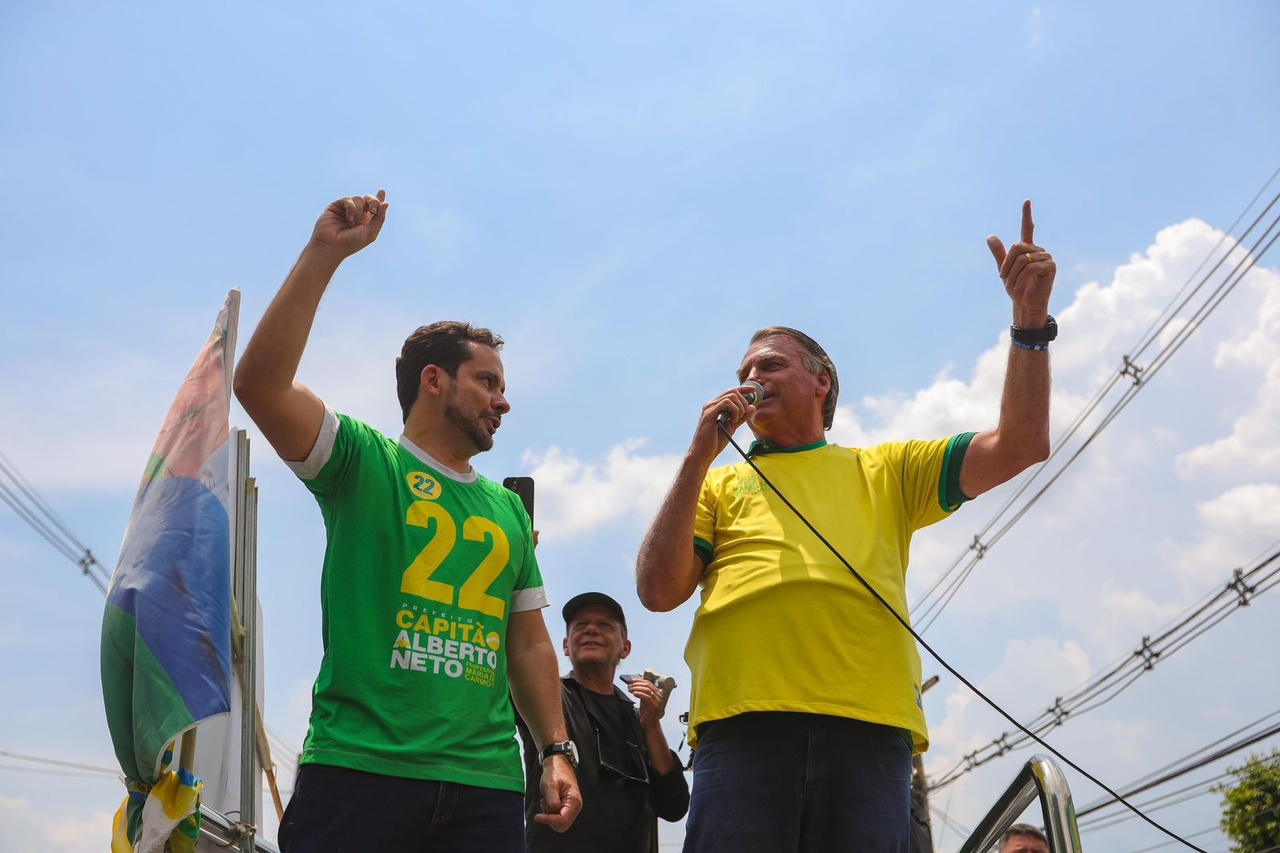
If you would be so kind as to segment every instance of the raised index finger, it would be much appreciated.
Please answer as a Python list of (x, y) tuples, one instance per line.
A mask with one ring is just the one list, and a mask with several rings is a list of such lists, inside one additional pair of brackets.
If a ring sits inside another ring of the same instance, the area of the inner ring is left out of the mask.
[(1034, 246), (1033, 234), (1034, 230), (1034, 224), (1032, 219), (1031, 202), (1029, 199), (1024, 201), (1022, 211), (1021, 242)]

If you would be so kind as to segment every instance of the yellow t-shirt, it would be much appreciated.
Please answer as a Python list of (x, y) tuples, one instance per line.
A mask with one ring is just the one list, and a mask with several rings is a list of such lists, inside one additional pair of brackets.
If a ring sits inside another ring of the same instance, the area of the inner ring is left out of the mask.
[[(690, 743), (696, 746), (699, 725), (751, 711), (789, 711), (839, 716), (892, 726), (910, 733), (916, 753), (927, 749), (928, 737), (920, 699), (921, 665), (914, 639), (745, 462), (710, 471), (703, 483), (695, 521), (695, 546), (707, 565), (701, 580), (701, 599), (685, 652), (693, 678), (690, 715)], [(753, 459), (765, 476), (904, 618), (908, 618), (904, 581), (912, 532), (946, 517), (959, 506), (958, 469), (971, 433), (946, 439), (883, 444), (863, 450), (820, 443), (758, 455)]]

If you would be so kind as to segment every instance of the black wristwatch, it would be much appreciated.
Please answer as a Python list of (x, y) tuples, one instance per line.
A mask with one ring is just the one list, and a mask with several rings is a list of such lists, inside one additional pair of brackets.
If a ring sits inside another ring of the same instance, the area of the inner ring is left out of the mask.
[(539, 759), (540, 763), (544, 763), (548, 758), (554, 755), (566, 755), (572, 767), (576, 768), (578, 765), (578, 752), (574, 741), (554, 742), (540, 751)]
[(1011, 324), (1010, 330), (1011, 338), (1018, 343), (1027, 344), (1046, 344), (1056, 339), (1058, 332), (1058, 326), (1055, 319), (1049, 314), (1045, 325), (1041, 328), (1026, 328)]

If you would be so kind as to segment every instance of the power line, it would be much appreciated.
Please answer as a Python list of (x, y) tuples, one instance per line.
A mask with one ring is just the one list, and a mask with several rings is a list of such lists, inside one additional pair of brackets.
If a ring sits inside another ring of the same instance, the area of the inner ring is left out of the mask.
[[(1219, 747), (1230, 742), (1230, 739), (1244, 734), (1250, 730), (1280, 715), (1280, 709), (1245, 725), (1202, 747), (1198, 750), (1163, 767), (1157, 769), (1130, 784), (1134, 786), (1144, 785), (1151, 780), (1167, 773), (1177, 767), (1193, 760), (1196, 756)], [(1224, 751), (1218, 749), (1211, 761), (1234, 752), (1236, 748), (1230, 748)], [(1250, 743), (1244, 745), (1250, 745), (1254, 739), (1249, 737)]]
[(1260, 594), (1280, 583), (1280, 542), (1270, 546), (1271, 553), (1258, 559), (1248, 570), (1237, 568), (1232, 571), (1232, 579), (1184, 612), (1175, 622), (1163, 627), (1154, 637), (1145, 635), (1137, 649), (1121, 658), (1108, 669), (1078, 687), (1070, 695), (1056, 697), (1052, 706), (1025, 724), (1028, 732), (1006, 731), (986, 745), (968, 754), (956, 765), (936, 777), (930, 786), (931, 791), (943, 788), (970, 771), (1034, 740), (1032, 735), (1041, 736), (1073, 718), (1106, 704), (1165, 659), (1242, 607), (1247, 606)]
[[(1084, 409), (1051, 450), (1049, 457), (1024, 480), (982, 531), (975, 535), (972, 543), (935, 582), (911, 610), (921, 632), (927, 631), (985, 555), (1040, 499), (1128, 405), (1139, 392), (1165, 365), (1236, 285), (1280, 235), (1272, 235), (1263, 247), (1262, 241), (1280, 222), (1279, 216), (1268, 227), (1245, 260), (1237, 264), (1228, 277), (1210, 296), (1210, 301), (1199, 308), (1185, 324), (1178, 329), (1151, 363), (1145, 367), (1138, 365), (1136, 359), (1127, 355), (1123, 357), (1124, 365)], [(984, 540), (998, 521), (1046, 470), (1104, 399), (1126, 374), (1134, 379), (1085, 440), (1006, 523)], [(934, 599), (929, 599), (969, 553), (973, 553), (962, 571)], [(1172, 317), (1162, 326), (1162, 332), (1173, 321)], [(1268, 207), (1268, 211), (1280, 198), (1278, 194)], [(1209, 272), (1210, 276), (1221, 265), (1221, 261)]]
[[(1181, 760), (1178, 766), (1157, 778), (1132, 784), (1123, 794), (1126, 798), (1170, 782), (1188, 773), (1213, 763), (1274, 736), (1280, 735), (1280, 724), (1273, 724), (1265, 729), (1247, 734), (1207, 754), (1200, 754), (1211, 747), (1205, 747)], [(1083, 819), (1119, 804), (1119, 800), (1113, 797), (1107, 797), (1078, 810), (1077, 817)], [(1258, 761), (1250, 762), (1249, 766), (1267, 766), (1280, 763), (1280, 758), (1268, 757)], [(1120, 813), (1119, 818), (1127, 820), (1129, 815)], [(1082, 826), (1090, 821), (1082, 821)]]
[[(1186, 838), (1194, 838), (1215, 833), (1221, 832), (1220, 826), (1215, 826), (1184, 836)], [(1176, 842), (1166, 841), (1155, 845), (1139, 849), (1132, 853), (1149, 853), (1149, 851), (1160, 849)]]
[(949, 815), (946, 810), (931, 804), (930, 809), (933, 817), (943, 824), (945, 828), (957, 833), (962, 838), (967, 838), (973, 834), (971, 829)]
[(15, 513), (61, 554), (80, 568), (83, 574), (93, 582), (105, 596), (111, 574), (101, 565), (88, 547), (82, 543), (4, 454), (0, 451), (0, 499), (13, 509)]
[[(70, 778), (95, 778), (100, 779), (105, 778), (102, 774), (96, 773), (67, 770), (62, 770), (20, 767), (0, 764), (0, 772), (9, 772), (36, 775), (52, 776)], [(116, 776), (120, 775), (117, 771)]]
[[(911, 609), (913, 620), (922, 634), (933, 623), (986, 554), (1030, 509), (1172, 357), (1271, 247), (1279, 235), (1271, 234), (1280, 224), (1280, 216), (1273, 218), (1252, 246), (1181, 326), (1173, 328), (1174, 323), (1196, 295), (1200, 293), (1280, 199), (1278, 193), (1247, 228), (1182, 300), (1178, 302), (1198, 273), (1228, 240), (1225, 234), (1150, 328), (1140, 337), (1131, 355), (1123, 356), (1122, 365), (1085, 406), (1051, 449), (1049, 457), (1026, 477), (969, 545), (934, 582)], [(1128, 376), (1132, 381), (1121, 396), (1075, 452), (1050, 476), (1045, 473), (1108, 396)], [(1043, 475), (1050, 477), (1001, 528), (992, 532), (996, 525)], [(1168, 338), (1149, 364), (1142, 367), (1137, 359), (1165, 334)], [(1232, 226), (1233, 230), (1280, 173), (1278, 168)]]
[[(108, 768), (34, 756), (4, 751), (0, 751), (0, 757), (5, 758), (55, 766), (55, 767), (116, 776), (120, 776), (120, 771)], [(14, 767), (5, 767), (0, 769), (21, 769)]]
[[(0, 450), (0, 500), (13, 509), (16, 515), (30, 526), (60, 554), (79, 567), (83, 573), (105, 597), (111, 580), (111, 574), (44, 499), (11, 461)], [(289, 758), (283, 764), (292, 772), (296, 771), (297, 746), (280, 736), (267, 732)], [(25, 768), (0, 767), (21, 772), (36, 772)], [(90, 768), (98, 772), (102, 768)], [(0, 756), (8, 756), (3, 751)]]

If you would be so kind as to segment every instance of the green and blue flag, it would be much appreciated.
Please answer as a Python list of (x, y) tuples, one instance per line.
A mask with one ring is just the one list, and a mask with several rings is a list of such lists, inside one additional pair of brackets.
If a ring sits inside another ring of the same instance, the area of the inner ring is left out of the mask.
[[(102, 629), (101, 672), (106, 717), (115, 750), (130, 793), (116, 818), (112, 850), (142, 850), (140, 838), (173, 835), (173, 850), (195, 843), (191, 823), (197, 826), (200, 783), (189, 767), (169, 768), (174, 740), (207, 719), (229, 712), (232, 680), (231, 599), (235, 449), (231, 446), (229, 425), (230, 385), (240, 291), (230, 291), (212, 332), (183, 383), (161, 429), (137, 493), (107, 597)], [(154, 823), (156, 813), (174, 821), (167, 829)]]

